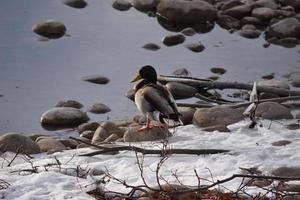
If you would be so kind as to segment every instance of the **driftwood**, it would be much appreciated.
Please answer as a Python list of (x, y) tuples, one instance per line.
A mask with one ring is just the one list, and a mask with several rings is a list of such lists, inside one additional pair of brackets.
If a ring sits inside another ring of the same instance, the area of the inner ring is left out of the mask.
[(141, 153), (144, 155), (149, 154), (158, 154), (162, 156), (168, 155), (171, 154), (186, 154), (199, 155), (214, 154), (225, 153), (229, 152), (229, 150), (217, 149), (170, 149), (160, 150), (146, 149), (133, 146), (123, 146), (109, 147), (105, 147), (98, 145), (92, 144), (74, 137), (70, 137), (70, 139), (77, 141), (96, 148), (101, 150), (85, 154), (80, 155), (83, 156), (91, 156), (112, 152), (122, 151), (126, 150), (129, 151), (133, 151)]
[[(212, 81), (194, 78), (188, 77), (165, 76), (164, 76), (162, 75), (158, 77), (158, 81), (164, 84), (168, 82), (176, 82), (185, 84), (198, 88), (215, 89), (221, 89), (219, 90), (226, 89), (233, 89), (252, 90), (253, 86), (253, 84), (249, 84), (234, 82), (222, 82)], [(271, 87), (261, 86), (257, 86), (257, 91), (259, 92), (263, 92), (276, 94), (280, 96), (295, 96), (300, 95), (300, 91), (294, 91), (282, 89)]]

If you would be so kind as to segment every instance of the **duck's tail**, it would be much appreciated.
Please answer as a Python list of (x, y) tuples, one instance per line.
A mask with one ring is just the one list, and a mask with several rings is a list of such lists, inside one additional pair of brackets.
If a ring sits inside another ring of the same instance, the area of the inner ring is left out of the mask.
[(182, 114), (178, 113), (165, 114), (159, 113), (155, 113), (155, 116), (156, 120), (164, 124), (166, 124), (170, 127), (175, 127), (184, 125), (180, 118), (181, 115), (182, 117)]

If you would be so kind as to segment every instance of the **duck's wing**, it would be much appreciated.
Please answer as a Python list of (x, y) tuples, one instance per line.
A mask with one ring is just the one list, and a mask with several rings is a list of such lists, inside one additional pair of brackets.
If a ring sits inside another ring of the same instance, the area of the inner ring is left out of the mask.
[(143, 92), (145, 100), (153, 107), (164, 115), (168, 116), (174, 114), (177, 116), (180, 115), (178, 111), (177, 106), (174, 99), (172, 95), (168, 90), (167, 88), (162, 85), (154, 84), (150, 84), (146, 86), (148, 87), (143, 88)]

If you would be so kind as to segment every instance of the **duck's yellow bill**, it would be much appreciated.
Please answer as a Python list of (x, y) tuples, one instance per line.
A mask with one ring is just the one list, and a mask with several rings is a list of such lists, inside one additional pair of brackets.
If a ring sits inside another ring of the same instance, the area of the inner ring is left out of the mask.
[(142, 79), (142, 78), (139, 73), (131, 82), (132, 83)]

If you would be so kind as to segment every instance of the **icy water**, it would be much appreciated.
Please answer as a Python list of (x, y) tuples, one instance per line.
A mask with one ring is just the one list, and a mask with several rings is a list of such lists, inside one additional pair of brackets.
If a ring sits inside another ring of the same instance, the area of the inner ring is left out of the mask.
[[(125, 97), (125, 93), (131, 86), (129, 82), (135, 75), (140, 66), (150, 64), (156, 67), (159, 74), (169, 74), (178, 67), (185, 67), (191, 71), (193, 76), (198, 76), (204, 78), (212, 75), (209, 69), (213, 67), (224, 67), (228, 72), (222, 76), (221, 80), (249, 82), (260, 79), (262, 75), (274, 73), (276, 78), (282, 79), (282, 75), (292, 71), (299, 70), (299, 54), (296, 50), (275, 46), (266, 49), (262, 47), (263, 39), (250, 40), (242, 38), (236, 34), (230, 34), (226, 31), (216, 26), (211, 32), (187, 38), (186, 43), (200, 41), (205, 45), (206, 49), (200, 53), (194, 53), (188, 50), (182, 45), (171, 47), (165, 47), (160, 41), (162, 37), (171, 33), (160, 26), (155, 19), (137, 11), (133, 8), (125, 12), (116, 11), (111, 7), (112, 1), (106, 0), (88, 0), (89, 6), (83, 9), (75, 9), (65, 5), (59, 0), (1, 0), (0, 9), (0, 95), (4, 95), (0, 99), (0, 134), (11, 131), (17, 131), (27, 133), (42, 133), (47, 132), (40, 126), (39, 119), (42, 113), (53, 106), (60, 100), (74, 99), (85, 105), (84, 109), (96, 102), (101, 102), (109, 106), (113, 110), (107, 114), (99, 115), (88, 114), (93, 120), (120, 119), (131, 116), (137, 112), (133, 103)], [(31, 31), (32, 24), (52, 19), (63, 22), (66, 26), (71, 37), (66, 37), (46, 42), (38, 41), (38, 36)], [(81, 81), (82, 76), (97, 74), (107, 76), (111, 81), (106, 85), (99, 85)], [(146, 50), (140, 47), (149, 42), (158, 43), (162, 48), (155, 52)]]

